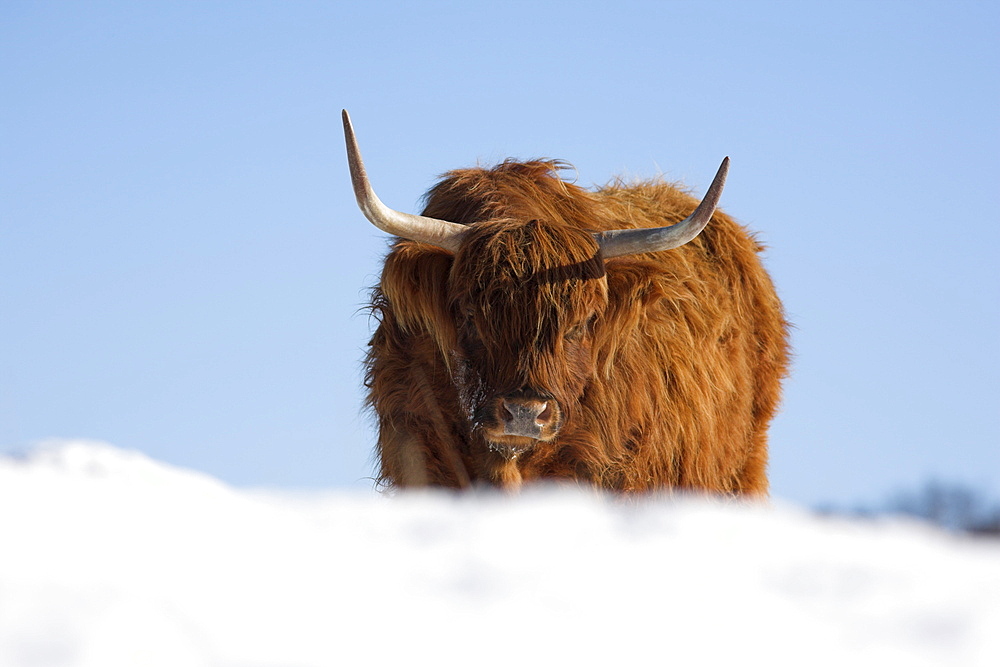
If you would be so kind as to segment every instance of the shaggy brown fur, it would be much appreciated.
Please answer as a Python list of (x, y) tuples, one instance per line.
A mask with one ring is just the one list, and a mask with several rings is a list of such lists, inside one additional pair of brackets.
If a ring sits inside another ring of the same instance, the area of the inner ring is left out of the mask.
[[(368, 400), (379, 421), (380, 482), (399, 487), (430, 485), (461, 488), (480, 483), (512, 488), (527, 480), (577, 480), (610, 490), (634, 492), (672, 488), (739, 494), (766, 494), (767, 426), (774, 413), (788, 362), (787, 326), (778, 297), (758, 257), (761, 246), (731, 218), (719, 211), (696, 240), (673, 250), (603, 260), (590, 231), (671, 225), (690, 215), (698, 201), (663, 182), (615, 183), (592, 193), (559, 178), (560, 162), (506, 162), (493, 168), (454, 170), (429, 192), (424, 215), (472, 226), (457, 254), (406, 239), (397, 241), (386, 259), (380, 286), (374, 289), (372, 307), (380, 322), (367, 357)], [(553, 399), (558, 413), (554, 426), (538, 440), (494, 436), (496, 397), (520, 391)]]

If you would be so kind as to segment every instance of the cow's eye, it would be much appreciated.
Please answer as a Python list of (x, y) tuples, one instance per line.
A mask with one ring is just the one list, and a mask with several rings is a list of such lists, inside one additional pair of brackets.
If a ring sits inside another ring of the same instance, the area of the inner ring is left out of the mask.
[(469, 336), (477, 336), (478, 333), (476, 325), (473, 311), (469, 310), (466, 310), (461, 312), (458, 324), (461, 331)]
[(583, 322), (568, 329), (564, 335), (566, 340), (573, 341), (580, 339), (585, 334), (589, 332), (595, 319), (593, 316)]

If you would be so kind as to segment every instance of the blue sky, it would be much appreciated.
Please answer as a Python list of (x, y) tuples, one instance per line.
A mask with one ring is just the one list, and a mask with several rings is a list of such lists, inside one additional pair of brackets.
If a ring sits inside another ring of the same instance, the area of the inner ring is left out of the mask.
[(766, 259), (794, 324), (795, 370), (771, 435), (773, 495), (803, 503), (870, 501), (933, 477), (963, 481), (1000, 496), (1000, 134), (999, 130), (1000, 8), (988, 2), (623, 2), (227, 3), (3, 3), (0, 16), (0, 451), (18, 451), (48, 437), (98, 438), (244, 485), (370, 488), (372, 428), (361, 410), (360, 363), (371, 326), (363, 308), (387, 240), (357, 212), (349, 186), (338, 112), (349, 108), (377, 191), (388, 205), (412, 211), (443, 170), (506, 158), (557, 157), (575, 164), (579, 184), (603, 183), (615, 176), (664, 176), (703, 192), (723, 155), (733, 159), (722, 207), (752, 228), (769, 247)]

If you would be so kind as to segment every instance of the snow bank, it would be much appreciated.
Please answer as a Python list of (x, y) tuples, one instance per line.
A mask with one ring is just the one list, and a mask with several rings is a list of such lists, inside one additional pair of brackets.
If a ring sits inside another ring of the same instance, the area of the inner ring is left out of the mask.
[(198, 473), (181, 470), (100, 443), (72, 442), (45, 445), (23, 459), (0, 458), (0, 666), (288, 666), (363, 664), (594, 664), (625, 661), (649, 664), (712, 665), (759, 659), (773, 665), (996, 665), (1000, 663), (1000, 550), (997, 542), (951, 536), (913, 523), (825, 520), (789, 507), (753, 507), (688, 500), (624, 504), (581, 492), (539, 490), (514, 498), (417, 494), (391, 498), (333, 493), (309, 496), (239, 491)]

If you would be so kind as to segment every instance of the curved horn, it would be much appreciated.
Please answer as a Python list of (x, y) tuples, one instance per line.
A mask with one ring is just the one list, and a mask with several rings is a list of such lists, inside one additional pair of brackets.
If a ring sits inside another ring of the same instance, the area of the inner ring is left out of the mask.
[(344, 109), (342, 113), (348, 158), (352, 182), (359, 207), (370, 222), (383, 231), (408, 239), (432, 244), (457, 253), (462, 236), (468, 229), (460, 224), (396, 211), (384, 205), (374, 193), (367, 176), (348, 113)]
[(656, 228), (622, 229), (596, 233), (595, 237), (601, 248), (604, 259), (638, 253), (662, 251), (678, 247), (694, 239), (705, 227), (711, 218), (719, 201), (728, 171), (729, 158), (725, 157), (712, 183), (701, 202), (690, 216), (681, 222), (671, 226)]

